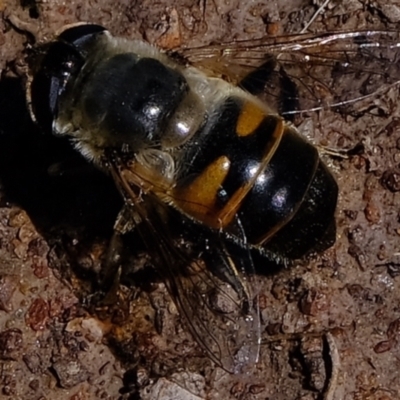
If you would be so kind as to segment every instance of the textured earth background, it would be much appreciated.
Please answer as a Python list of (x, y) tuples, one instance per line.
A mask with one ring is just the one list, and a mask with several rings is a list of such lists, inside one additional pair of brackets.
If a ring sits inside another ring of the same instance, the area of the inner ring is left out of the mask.
[[(0, 0), (0, 360), (0, 399), (166, 399), (373, 400), (400, 400), (400, 213), (400, 114), (398, 87), (374, 102), (364, 114), (350, 117), (327, 111), (312, 114), (301, 122), (299, 130), (309, 132), (314, 143), (339, 150), (350, 149), (362, 143), (362, 151), (347, 158), (325, 158), (337, 178), (340, 194), (337, 216), (338, 236), (336, 244), (326, 252), (270, 276), (260, 276), (262, 319), (263, 324), (261, 358), (251, 377), (234, 376), (214, 367), (183, 328), (178, 314), (163, 285), (143, 269), (143, 284), (132, 289), (121, 288), (117, 306), (111, 311), (86, 307), (94, 274), (100, 267), (121, 201), (112, 183), (77, 157), (67, 143), (42, 135), (32, 123), (25, 104), (26, 52), (35, 44), (50, 40), (63, 25), (84, 21), (102, 24), (115, 34), (130, 38), (141, 38), (166, 48), (182, 44), (191, 45), (300, 32), (323, 2), (303, 0), (252, 1), (228, 0), (125, 1), (89, 0), (85, 2)], [(394, 30), (400, 26), (400, 1), (332, 0), (307, 30), (313, 32), (377, 28)], [(71, 163), (66, 174), (57, 173), (59, 162)], [(147, 263), (145, 255), (135, 262), (139, 267)]]

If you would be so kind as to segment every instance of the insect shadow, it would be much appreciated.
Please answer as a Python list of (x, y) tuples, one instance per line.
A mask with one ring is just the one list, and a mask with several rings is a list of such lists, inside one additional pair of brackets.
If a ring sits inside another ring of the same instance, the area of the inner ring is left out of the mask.
[[(89, 280), (93, 278), (90, 268), (79, 268), (79, 262), (74, 262), (81, 248), (89, 248), (97, 241), (107, 240), (111, 237), (115, 218), (123, 203), (111, 180), (80, 157), (68, 142), (40, 132), (31, 119), (26, 103), (24, 85), (19, 78), (5, 78), (0, 81), (0, 180), (2, 191), (2, 206), (17, 205), (26, 211), (38, 231), (50, 245), (66, 250), (68, 262), (78, 275)], [(54, 173), (54, 166), (61, 161), (66, 163), (68, 167), (61, 167), (59, 173)], [(74, 247), (72, 243), (79, 244)]]

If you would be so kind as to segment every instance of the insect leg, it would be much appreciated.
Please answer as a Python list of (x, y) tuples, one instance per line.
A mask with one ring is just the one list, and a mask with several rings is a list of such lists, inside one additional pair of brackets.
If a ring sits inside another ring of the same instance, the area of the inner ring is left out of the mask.
[(99, 279), (100, 288), (106, 292), (105, 298), (103, 299), (103, 303), (113, 303), (119, 287), (122, 267), (123, 240), (122, 239), (125, 234), (134, 230), (135, 228), (135, 222), (132, 213), (131, 207), (125, 204), (119, 213), (115, 222), (113, 235), (110, 241), (105, 262), (102, 269)]
[(279, 64), (275, 57), (266, 55), (266, 60), (262, 65), (243, 78), (239, 84), (240, 87), (252, 94), (260, 98), (274, 111), (281, 115), (284, 115), (287, 120), (293, 120), (292, 112), (299, 109), (299, 100), (298, 91), (295, 83)]
[(266, 60), (263, 64), (247, 75), (240, 81), (238, 86), (250, 93), (256, 96), (260, 95), (263, 93), (266, 83), (271, 80), (271, 78), (275, 71), (276, 67), (276, 61), (274, 57), (270, 56), (266, 56)]

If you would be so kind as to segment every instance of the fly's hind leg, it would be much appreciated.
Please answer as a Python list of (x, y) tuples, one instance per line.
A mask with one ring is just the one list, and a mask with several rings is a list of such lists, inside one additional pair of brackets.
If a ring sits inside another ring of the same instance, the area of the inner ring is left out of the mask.
[(297, 87), (295, 83), (285, 71), (279, 63), (279, 59), (272, 56), (266, 56), (264, 63), (256, 69), (243, 78), (239, 84), (241, 88), (264, 101), (270, 107), (272, 111), (284, 116), (287, 121), (293, 121), (295, 117), (294, 111), (299, 110), (299, 97)]

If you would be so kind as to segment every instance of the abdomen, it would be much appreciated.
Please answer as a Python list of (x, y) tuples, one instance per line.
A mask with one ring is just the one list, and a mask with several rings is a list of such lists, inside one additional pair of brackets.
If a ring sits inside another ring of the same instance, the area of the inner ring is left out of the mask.
[(192, 218), (214, 229), (221, 229), (235, 236), (239, 219), (249, 244), (267, 249), (273, 253), (286, 258), (297, 258), (313, 250), (322, 250), (333, 244), (335, 233), (334, 215), (337, 199), (337, 185), (332, 175), (320, 159), (316, 149), (278, 116), (271, 113), (256, 100), (238, 89), (217, 105), (204, 125), (185, 146), (184, 155), (178, 169), (177, 185), (173, 194), (175, 205)]

